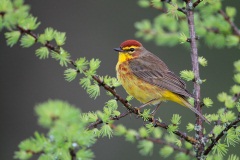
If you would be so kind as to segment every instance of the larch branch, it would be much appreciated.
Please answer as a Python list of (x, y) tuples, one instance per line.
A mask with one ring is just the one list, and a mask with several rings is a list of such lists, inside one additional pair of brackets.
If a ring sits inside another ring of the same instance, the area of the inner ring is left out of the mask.
[(240, 36), (240, 31), (236, 25), (233, 21), (232, 22), (229, 16), (227, 16), (227, 14), (222, 10), (217, 11), (219, 12), (230, 25), (232, 29), (237, 36)]
[(192, 4), (194, 5), (193, 6), (194, 8), (198, 6), (203, 0), (198, 0)]
[(149, 137), (147, 138), (137, 137), (137, 139), (143, 140), (147, 140), (157, 144), (166, 145), (172, 147), (170, 148), (174, 148), (172, 149), (179, 152), (181, 152), (192, 157), (195, 157), (194, 153), (187, 149), (181, 148), (172, 143), (170, 143), (162, 139), (158, 139)]
[[(193, 70), (195, 79), (194, 80), (194, 99), (195, 97), (194, 107), (202, 114), (201, 104), (200, 99), (200, 85), (199, 83), (200, 79), (199, 70), (198, 55), (198, 51), (197, 46), (195, 29), (194, 20), (194, 16), (193, 5), (192, 0), (188, 0), (186, 1), (187, 15), (186, 13), (188, 25), (190, 37), (191, 41), (190, 40), (191, 51), (192, 69)], [(197, 118), (196, 122), (196, 126), (198, 126), (199, 130), (196, 131), (197, 136), (200, 143), (197, 148), (197, 158), (200, 159), (200, 157), (204, 149), (204, 145), (201, 140), (202, 140), (204, 136), (203, 131), (203, 125), (202, 120), (196, 113)]]
[(228, 130), (235, 126), (236, 124), (240, 122), (240, 114), (239, 114), (237, 119), (225, 127), (225, 129), (214, 139), (212, 139), (212, 143), (208, 146), (206, 150), (204, 150), (203, 155), (208, 155), (209, 153), (212, 149), (217, 143), (225, 134)]

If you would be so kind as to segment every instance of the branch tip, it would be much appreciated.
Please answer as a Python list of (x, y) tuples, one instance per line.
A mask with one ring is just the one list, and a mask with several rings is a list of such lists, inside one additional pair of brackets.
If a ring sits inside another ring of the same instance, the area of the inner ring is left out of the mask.
[(197, 0), (197, 1), (193, 3), (193, 7), (195, 8), (204, 0)]
[(219, 10), (218, 13), (220, 13), (223, 17), (225, 20), (226, 21), (229, 23), (234, 33), (238, 36), (240, 36), (240, 31), (236, 25), (233, 21), (232, 22), (229, 16), (227, 16), (227, 15), (223, 10)]

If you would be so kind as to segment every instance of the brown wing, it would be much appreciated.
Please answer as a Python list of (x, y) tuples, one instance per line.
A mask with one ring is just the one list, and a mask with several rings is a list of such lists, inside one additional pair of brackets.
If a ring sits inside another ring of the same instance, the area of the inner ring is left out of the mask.
[(145, 81), (149, 83), (160, 87), (168, 90), (172, 92), (180, 95), (184, 97), (192, 97), (192, 96), (186, 89), (186, 84), (177, 76), (172, 72), (170, 71), (169, 70), (164, 62), (154, 55), (150, 53), (149, 53), (137, 58), (130, 61), (129, 62), (130, 67), (134, 75)]

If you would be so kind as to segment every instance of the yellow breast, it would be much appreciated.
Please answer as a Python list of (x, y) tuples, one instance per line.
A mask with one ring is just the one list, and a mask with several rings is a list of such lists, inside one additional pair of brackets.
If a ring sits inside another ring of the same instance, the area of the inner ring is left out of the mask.
[(129, 69), (128, 61), (126, 61), (122, 63), (118, 63), (116, 67), (117, 75), (118, 80), (119, 80), (124, 88), (128, 94), (133, 96), (134, 97), (139, 101), (143, 103), (146, 103), (153, 99), (155, 99), (157, 100), (152, 103), (155, 104), (159, 103), (162, 99), (162, 95), (159, 87), (151, 85), (148, 83), (138, 78), (132, 73), (130, 67)]

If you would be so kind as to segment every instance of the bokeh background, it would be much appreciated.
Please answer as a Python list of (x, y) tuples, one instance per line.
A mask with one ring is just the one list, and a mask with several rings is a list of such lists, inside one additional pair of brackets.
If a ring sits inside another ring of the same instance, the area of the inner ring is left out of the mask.
[[(1, 31), (0, 36), (0, 94), (1, 98), (0, 103), (0, 160), (6, 160), (13, 159), (13, 153), (17, 150), (17, 146), (20, 141), (33, 135), (34, 131), (45, 132), (47, 131), (37, 125), (37, 118), (34, 112), (34, 106), (49, 99), (60, 99), (65, 100), (79, 108), (84, 112), (101, 110), (104, 104), (109, 97), (105, 96), (105, 92), (102, 88), (101, 94), (103, 94), (95, 100), (91, 99), (80, 86), (78, 79), (70, 83), (66, 82), (63, 77), (64, 68), (60, 67), (58, 63), (54, 59), (40, 60), (34, 55), (35, 50), (40, 46), (34, 46), (28, 49), (24, 49), (17, 45), (12, 48), (7, 47), (3, 33)], [(31, 12), (42, 23), (36, 32), (41, 33), (47, 26), (67, 33), (67, 40), (64, 48), (71, 53), (72, 58), (85, 57), (89, 59), (94, 57), (99, 58), (102, 62), (97, 74), (115, 76), (115, 67), (117, 60), (117, 53), (113, 51), (113, 48), (118, 47), (121, 42), (127, 39), (135, 39), (135, 32), (134, 23), (143, 19), (152, 19), (159, 14), (157, 10), (140, 8), (137, 4), (137, 0), (123, 0), (119, 1), (107, 0), (90, 1), (76, 0), (26, 0), (26, 3), (31, 4)], [(209, 48), (202, 44), (199, 49), (199, 53), (207, 58), (210, 65), (206, 68), (201, 68), (201, 75), (202, 79), (207, 79), (207, 83), (202, 86), (202, 97), (211, 97), (215, 103), (213, 108), (207, 111), (213, 113), (222, 105), (217, 102), (216, 95), (222, 91), (229, 91), (230, 86), (234, 84), (232, 79), (233, 71), (233, 62), (240, 59), (239, 53), (239, 49), (221, 49)], [(115, 137), (110, 139), (101, 137), (93, 148), (97, 159), (111, 160), (134, 159), (155, 159), (159, 157), (158, 153), (160, 145), (156, 145), (153, 155), (148, 157), (142, 157), (138, 152), (136, 145), (125, 141), (124, 138)], [(163, 47), (157, 46), (152, 42), (144, 42), (138, 38), (148, 50), (154, 53), (167, 63), (170, 69), (177, 73), (184, 69), (191, 69), (190, 55), (190, 51), (181, 45), (174, 47)], [(182, 129), (185, 130), (184, 126), (189, 122), (194, 122), (194, 114), (190, 111), (173, 103), (169, 102), (163, 104), (157, 114), (167, 123), (174, 112), (182, 115)], [(129, 128), (133, 128), (137, 129), (145, 123), (133, 116), (129, 116), (115, 123), (122, 123)], [(223, 3), (231, 6), (240, 7), (240, 1), (226, 1)], [(127, 95), (120, 86), (117, 90), (123, 97)], [(189, 90), (192, 90), (192, 83), (187, 83)], [(137, 106), (140, 105), (136, 100), (131, 103)], [(126, 110), (120, 104), (120, 111)], [(240, 26), (239, 18), (235, 21)]]

